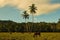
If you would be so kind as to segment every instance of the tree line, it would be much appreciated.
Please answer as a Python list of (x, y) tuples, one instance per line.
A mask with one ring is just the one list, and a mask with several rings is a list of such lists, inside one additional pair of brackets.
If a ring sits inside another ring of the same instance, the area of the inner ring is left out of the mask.
[(33, 23), (33, 24), (32, 26), (32, 22), (24, 23), (18, 23), (8, 20), (9, 21), (4, 21), (0, 20), (0, 32), (60, 32), (60, 22), (56, 23), (49, 23), (43, 22), (37, 23)]

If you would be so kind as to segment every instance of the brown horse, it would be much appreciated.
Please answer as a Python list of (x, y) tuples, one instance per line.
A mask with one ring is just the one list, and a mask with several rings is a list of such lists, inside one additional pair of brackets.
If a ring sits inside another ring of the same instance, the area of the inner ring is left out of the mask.
[(35, 32), (33, 36), (34, 37), (41, 36), (40, 32)]

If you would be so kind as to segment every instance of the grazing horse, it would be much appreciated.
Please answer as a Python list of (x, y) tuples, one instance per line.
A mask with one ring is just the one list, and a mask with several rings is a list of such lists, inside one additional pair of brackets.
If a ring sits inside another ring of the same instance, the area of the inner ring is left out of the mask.
[(40, 32), (35, 32), (33, 36), (34, 37), (40, 36), (41, 35)]

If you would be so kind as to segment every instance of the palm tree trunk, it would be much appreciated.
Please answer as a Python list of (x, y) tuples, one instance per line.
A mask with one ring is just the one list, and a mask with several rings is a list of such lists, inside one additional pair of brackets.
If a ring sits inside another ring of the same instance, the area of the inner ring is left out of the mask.
[(32, 12), (32, 23), (31, 32), (32, 30), (32, 29), (34, 21), (34, 16)]
[(25, 23), (27, 23), (26, 20), (25, 18)]
[(25, 24), (26, 32), (28, 32), (27, 20), (26, 18), (25, 20)]
[(34, 23), (34, 15), (32, 13), (32, 23)]
[(26, 32), (26, 18), (25, 21), (25, 27), (23, 28), (25, 28), (24, 32)]

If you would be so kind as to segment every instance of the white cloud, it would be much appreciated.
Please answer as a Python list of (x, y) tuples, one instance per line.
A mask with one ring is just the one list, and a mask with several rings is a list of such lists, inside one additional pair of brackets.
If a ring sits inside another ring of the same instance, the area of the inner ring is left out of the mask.
[(44, 13), (42, 14), (46, 13), (51, 12), (57, 9), (58, 8), (60, 8), (60, 4), (43, 4), (42, 6), (42, 3), (41, 6), (39, 4), (37, 8), (38, 8), (36, 16), (37, 15), (41, 14)]
[(34, 3), (35, 4), (36, 4), (37, 9), (38, 9), (36, 14), (34, 15), (38, 15), (41, 14), (39, 15), (46, 13), (53, 11), (58, 8), (60, 8), (60, 4), (50, 4), (50, 0), (0, 0), (0, 7), (2, 7), (6, 5), (6, 4), (10, 4), (9, 5), (17, 7), (18, 9), (29, 10), (29, 6)]

